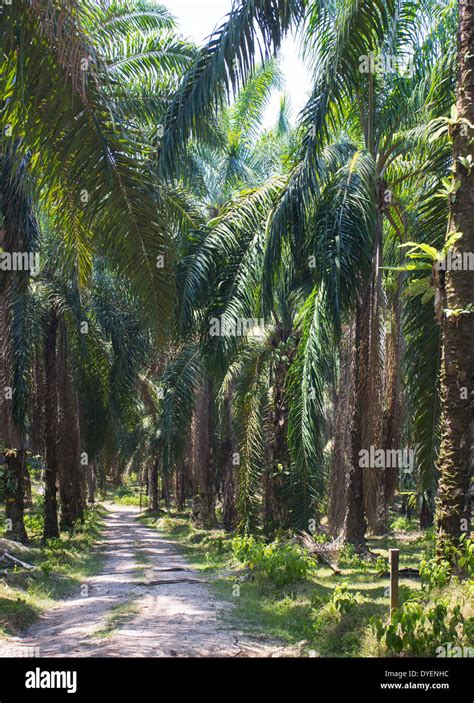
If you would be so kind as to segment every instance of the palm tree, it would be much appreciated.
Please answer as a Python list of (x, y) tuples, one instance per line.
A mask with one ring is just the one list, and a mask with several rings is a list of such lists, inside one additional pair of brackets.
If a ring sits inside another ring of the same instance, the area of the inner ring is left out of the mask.
[[(84, 262), (84, 253), (90, 246), (92, 224), (95, 240), (108, 247), (110, 257), (122, 271), (135, 279), (137, 289), (154, 307), (156, 314), (166, 315), (166, 300), (170, 301), (167, 268), (156, 267), (156, 257), (165, 253), (167, 230), (164, 208), (169, 202), (157, 202), (151, 173), (145, 166), (151, 147), (140, 137), (137, 120), (128, 119), (121, 109), (120, 93), (123, 89), (123, 75), (117, 68), (117, 57), (112, 58), (97, 45), (89, 7), (73, 1), (59, 21), (62, 4), (37, 0), (26, 5), (15, 5), (1, 17), (2, 44), (4, 48), (2, 71), (2, 94), (9, 97), (5, 102), (5, 118), (12, 131), (10, 142), (3, 140), (4, 148), (22, 133), (22, 151), (31, 153), (30, 175), (41, 187), (41, 203), (54, 217), (75, 252), (78, 265)], [(132, 61), (137, 48), (127, 47), (124, 64), (153, 73), (153, 45), (147, 47), (147, 56)], [(119, 36), (132, 24), (143, 23), (140, 10), (128, 5), (138, 19), (131, 19), (120, 9), (118, 18), (109, 18)], [(147, 5), (148, 26), (154, 22), (157, 31), (163, 26), (163, 8)], [(138, 248), (142, 265), (134, 269), (130, 264)], [(101, 21), (101, 8), (116, 9), (117, 4), (105, 2), (97, 7)], [(43, 78), (51, 73), (59, 77), (52, 85)], [(16, 28), (21, 25), (24, 41), (19, 42)], [(19, 65), (23, 67), (25, 80), (20, 80), (17, 74)], [(163, 296), (157, 305), (150, 297)]]
[[(193, 56), (193, 48), (175, 36), (173, 19), (163, 7), (140, 0), (135, 3), (100, 2), (89, 5), (77, 2), (38, 0), (31, 3), (13, 5), (0, 15), (0, 32), (3, 49), (1, 62), (2, 108), (7, 127), (2, 135), (2, 241), (7, 252), (30, 252), (27, 236), (33, 225), (28, 209), (37, 217), (44, 213), (60, 235), (67, 264), (77, 271), (81, 286), (90, 275), (94, 251), (105, 249), (110, 263), (132, 282), (151, 318), (163, 329), (171, 311), (170, 247), (172, 230), (186, 212), (186, 201), (168, 184), (158, 183), (152, 172), (153, 130), (142, 128), (164, 112), (180, 75)], [(22, 501), (25, 441), (22, 416), (24, 403), (17, 380), (21, 379), (15, 347), (17, 297), (28, 288), (28, 276), (2, 275), (2, 381), (3, 449), (7, 458), (8, 505), (14, 510), (12, 532), (24, 540)], [(64, 356), (64, 380), (68, 378), (67, 361)]]
[[(442, 285), (443, 307), (443, 352), (441, 370), (441, 397), (442, 405), (441, 428), (441, 444), (439, 458), (440, 479), (437, 506), (437, 524), (440, 550), (451, 541), (457, 541), (462, 533), (469, 530), (471, 514), (469, 493), (473, 464), (473, 416), (472, 401), (474, 389), (474, 326), (472, 322), (472, 304), (474, 300), (474, 282), (472, 270), (446, 271)], [(457, 99), (454, 117), (450, 129), (453, 140), (453, 161), (452, 188), (449, 196), (449, 212), (448, 239), (454, 233), (463, 233), (453, 246), (454, 252), (461, 255), (474, 252), (474, 190), (471, 166), (472, 158), (472, 131), (474, 127), (474, 98), (471, 74), (474, 68), (474, 9), (470, 3), (459, 2)]]
[[(87, 288), (80, 291), (76, 281), (64, 268), (64, 257), (58, 242), (53, 238), (52, 242), (42, 242), (42, 251), (45, 258), (43, 273), (35, 284), (28, 299), (28, 316), (31, 333), (25, 341), (27, 355), (31, 365), (36, 365), (34, 378), (43, 376), (44, 384), (33, 383), (29, 374), (27, 392), (33, 407), (40, 407), (45, 426), (38, 428), (28, 414), (27, 418), (32, 444), (45, 459), (45, 512), (44, 539), (57, 536), (59, 532), (57, 490), (58, 484), (61, 510), (60, 527), (72, 530), (76, 521), (82, 518), (86, 503), (86, 480), (93, 495), (95, 477), (89, 474), (100, 461), (110, 466), (110, 456), (120, 456), (124, 463), (130, 460), (138, 445), (144, 446), (150, 439), (137, 436), (134, 444), (129, 437), (145, 419), (144, 381), (142, 377), (147, 373), (152, 351), (152, 330), (141, 313), (138, 301), (127, 284), (112, 274), (104, 261), (95, 261), (92, 279)], [(29, 348), (40, 350), (35, 358)]]
[[(0, 412), (2, 433), (0, 446), (4, 457), (3, 479), (6, 508), (7, 533), (21, 541), (27, 541), (23, 518), (25, 481), (27, 477), (26, 460), (26, 403), (27, 395), (25, 377), (28, 367), (28, 356), (25, 352), (24, 340), (28, 333), (28, 325), (26, 321), (26, 300), (28, 292), (28, 271), (2, 271), (0, 275), (1, 344), (0, 363)], [(1, 177), (2, 207), (1, 211), (2, 233), (1, 241), (2, 251), (11, 254), (19, 250), (29, 255), (34, 253), (37, 247), (39, 229), (27, 189), (27, 179), (28, 157), (20, 158), (15, 150), (1, 154)], [(17, 167), (12, 166), (13, 159), (18, 159)]]
[[(404, 185), (416, 173), (418, 180), (435, 172), (441, 157), (429, 158), (426, 154), (428, 135), (417, 129), (418, 125), (445, 110), (449, 100), (449, 51), (446, 58), (430, 33), (420, 43), (421, 30), (412, 32), (416, 38), (410, 50), (406, 37), (407, 26), (417, 27), (412, 7), (400, 4), (396, 21), (386, 23), (383, 16), (373, 32), (347, 29), (363, 20), (354, 6), (352, 15), (347, 7), (341, 7), (323, 18), (315, 11), (314, 24), (320, 38), (314, 92), (305, 112), (302, 162), (276, 213), (268, 244), (268, 281), (276, 258), (283, 247), (278, 240), (284, 235), (292, 238), (297, 223), (307, 216), (307, 203), (320, 197), (324, 159), (320, 155), (322, 146), (335, 130), (345, 129), (353, 145), (346, 190), (352, 178), (351, 173), (359, 160), (362, 164), (358, 200), (363, 222), (356, 225), (348, 193), (342, 200), (339, 220), (328, 217), (328, 206), (321, 210), (320, 222), (327, 223), (313, 249), (325, 281), (337, 334), (341, 313), (355, 309), (354, 333), (353, 392), (346, 385), (347, 397), (341, 403), (353, 402), (352, 433), (335, 437), (335, 460), (345, 462), (338, 477), (349, 476), (346, 494), (337, 491), (346, 507), (332, 512), (341, 516), (335, 531), (341, 530), (345, 539), (364, 549), (364, 512), (373, 531), (386, 530), (387, 506), (394, 490), (396, 478), (391, 471), (369, 470), (363, 472), (359, 464), (360, 451), (371, 446), (393, 449), (401, 440), (401, 405), (399, 371), (401, 350), (400, 279), (391, 291), (382, 271), (383, 253), (394, 237), (403, 240), (409, 227), (402, 198)], [(398, 75), (357, 75), (361, 58), (389, 47), (398, 54), (408, 49), (413, 52), (415, 71), (410, 78)], [(363, 234), (366, 248), (355, 259), (358, 270), (356, 279), (347, 277), (353, 272), (340, 263), (340, 254), (348, 239)], [(382, 326), (388, 294), (391, 298), (393, 331), (385, 343)], [(383, 372), (386, 343), (391, 370), (386, 383)], [(320, 250), (328, 242), (333, 243), (332, 260), (325, 262), (329, 252)], [(292, 247), (302, 262), (301, 247)], [(339, 441), (344, 436), (350, 447), (344, 448)], [(400, 112), (400, 105), (411, 105), (410, 109)], [(432, 98), (436, 93), (439, 99), (436, 106)], [(432, 21), (439, 25), (436, 15)]]
[[(267, 204), (277, 191), (278, 181), (264, 181), (276, 171), (279, 156), (289, 143), (288, 102), (283, 99), (281, 114), (276, 128), (262, 133), (259, 128), (271, 90), (278, 83), (279, 73), (275, 63), (271, 62), (254, 70), (234, 105), (219, 112), (216, 128), (218, 139), (216, 146), (199, 143), (191, 145), (186, 168), (198, 186), (197, 194), (205, 205), (207, 217), (214, 217), (208, 225), (182, 239), (182, 259), (177, 272), (179, 294), (177, 307), (178, 333), (176, 353), (165, 370), (163, 381), (166, 390), (163, 408), (163, 470), (167, 475), (174, 466), (186, 465), (194, 471), (198, 491), (195, 502), (196, 518), (203, 524), (210, 525), (214, 522), (216, 485), (221, 487), (229, 527), (235, 524), (235, 471), (234, 456), (237, 450), (237, 424), (232, 417), (234, 389), (231, 383), (222, 395), (219, 390), (231, 356), (224, 339), (222, 346), (209, 337), (210, 318), (221, 315), (253, 317), (255, 313), (250, 296), (244, 304), (245, 310), (237, 309), (243, 303), (237, 299), (247, 285), (251, 294), (256, 281), (252, 261), (259, 261), (257, 251), (247, 251), (247, 247), (261, 236)], [(262, 187), (236, 195), (241, 189), (261, 183)], [(191, 430), (192, 442), (187, 443), (185, 427)], [(192, 412), (183, 410), (185, 401)]]
[(213, 116), (216, 102), (222, 105), (231, 92), (235, 95), (256, 67), (256, 55), (263, 64), (275, 56), (284, 38), (292, 28), (302, 22), (308, 0), (237, 0), (223, 25), (214, 31), (207, 43), (198, 53), (185, 75), (166, 112), (164, 124), (164, 136), (161, 144), (159, 161), (162, 172), (174, 174), (180, 161), (185, 155), (188, 141), (191, 137), (208, 139), (209, 125), (205, 118)]
[(277, 88), (281, 88), (281, 71), (276, 61), (270, 61), (257, 67), (245, 83), (232, 106), (220, 109), (215, 128), (215, 140), (211, 143), (201, 140), (190, 144), (186, 165), (189, 173), (187, 186), (206, 207), (206, 213), (209, 219), (217, 217), (222, 209), (235, 193), (247, 186), (256, 186), (263, 183), (269, 177), (276, 174), (281, 165), (280, 155), (284, 139), (289, 135), (289, 104), (283, 97), (278, 122), (275, 128), (262, 132), (261, 125), (271, 92)]
[[(322, 263), (313, 277), (311, 289), (317, 283), (318, 314), (331, 321), (333, 344), (326, 345), (326, 350), (336, 347), (342, 324), (354, 324), (354, 376), (352, 426), (348, 449), (343, 451), (349, 462), (343, 473), (349, 477), (341, 527), (345, 538), (364, 550), (365, 513), (373, 530), (385, 529), (388, 503), (396, 484), (393, 472), (367, 471), (364, 478), (359, 462), (360, 450), (372, 444), (391, 448), (401, 441), (401, 391), (400, 368), (402, 348), (400, 301), (402, 278), (382, 274), (383, 253), (387, 251), (386, 263), (398, 263), (393, 243), (402, 241), (410, 224), (402, 198), (408, 185), (433, 178), (444, 157), (438, 152), (427, 155), (429, 131), (423, 126), (446, 110), (450, 100), (452, 52), (446, 49), (453, 16), (428, 1), (423, 14), (417, 14), (410, 2), (350, 3), (312, 3), (302, 27), (307, 52), (314, 63), (315, 87), (302, 119), (302, 144), (297, 165), (272, 216), (266, 251), (264, 288), (266, 309), (273, 310), (277, 264), (294, 266), (302, 280), (312, 279), (302, 272), (311, 253)], [(189, 134), (197, 128), (196, 113), (207, 109), (212, 97), (221, 97), (226, 88), (239, 82), (252, 65), (252, 48), (241, 27), (245, 26), (250, 37), (256, 21), (264, 35), (268, 52), (277, 48), (281, 37), (305, 6), (291, 3), (278, 28), (268, 20), (269, 3), (240, 3), (234, 7), (226, 25), (217, 31), (185, 77), (179, 95), (168, 111), (166, 136), (161, 156), (165, 169), (181, 151)], [(304, 378), (300, 388), (318, 389), (318, 399), (300, 398), (299, 423), (300, 457), (315, 462), (312, 447), (326, 437), (313, 423), (323, 405), (324, 384)], [(361, 60), (376, 52), (389, 52), (415, 61), (413, 76), (361, 74)], [(381, 330), (388, 302), (392, 328), (386, 343), (391, 372), (387, 376), (387, 399), (384, 395), (383, 361), (385, 344)], [(424, 437), (424, 452), (435, 443), (434, 423)], [(325, 153), (340, 130), (347, 132), (346, 139)], [(316, 359), (306, 358), (306, 369), (315, 369)], [(343, 448), (336, 434), (335, 455)]]

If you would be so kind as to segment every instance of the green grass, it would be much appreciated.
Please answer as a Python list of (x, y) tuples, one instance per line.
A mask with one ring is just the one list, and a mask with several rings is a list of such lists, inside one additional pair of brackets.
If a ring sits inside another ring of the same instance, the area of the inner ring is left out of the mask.
[(77, 525), (73, 533), (62, 533), (60, 538), (49, 540), (46, 545), (42, 545), (39, 538), (33, 539), (26, 550), (22, 550), (20, 559), (37, 567), (33, 572), (16, 568), (3, 577), (0, 583), (0, 634), (17, 634), (30, 625), (39, 617), (42, 611), (51, 606), (52, 602), (79, 591), (81, 581), (99, 570), (103, 557), (100, 549), (96, 549), (101, 533), (104, 510), (101, 506), (95, 506), (87, 511), (84, 523)]
[(138, 519), (142, 524), (152, 527), (156, 527), (172, 539), (177, 541), (182, 552), (186, 557), (193, 569), (207, 573), (212, 573), (227, 566), (229, 559), (231, 537), (223, 531), (219, 530), (208, 531), (195, 529), (191, 524), (186, 514), (171, 513), (166, 517), (149, 512), (145, 512)]
[[(335, 574), (326, 566), (317, 564), (309, 577), (302, 582), (278, 587), (257, 573), (252, 580), (240, 581), (236, 578), (224, 577), (209, 585), (219, 597), (233, 603), (235, 607), (225, 614), (229, 624), (255, 636), (273, 638), (290, 647), (298, 646), (302, 655), (318, 653), (322, 656), (342, 657), (381, 656), (385, 654), (377, 641), (370, 625), (370, 618), (376, 616), (385, 619), (389, 616), (388, 577), (381, 577), (374, 564), (360, 560), (357, 556), (347, 554), (340, 565), (342, 574)], [(139, 519), (144, 524), (158, 529), (176, 543), (192, 567), (206, 575), (242, 568), (242, 564), (237, 563), (231, 552), (231, 537), (220, 530), (207, 531), (194, 529), (187, 516), (170, 513), (165, 517), (149, 514), (142, 515)], [(433, 535), (429, 533), (410, 533), (368, 540), (370, 549), (381, 557), (388, 558), (388, 549), (397, 547), (401, 550), (400, 567), (418, 567), (422, 556), (433, 549)], [(354, 597), (352, 607), (346, 612), (340, 612), (332, 600), (335, 588), (344, 584)], [(420, 580), (400, 578), (400, 595), (402, 601), (421, 588)]]
[(107, 495), (108, 499), (122, 505), (140, 506), (145, 509), (148, 505), (148, 497), (145, 493), (143, 488), (138, 484), (127, 484), (113, 489), (112, 488), (111, 495)]
[(139, 572), (145, 572), (149, 565), (151, 560), (150, 555), (143, 551), (140, 547), (138, 543), (135, 543), (134, 559), (135, 563), (133, 570)]
[(138, 549), (134, 556), (137, 563), (141, 565), (147, 565), (150, 561), (150, 557), (142, 551)]
[(102, 638), (108, 638), (122, 625), (130, 618), (134, 615), (138, 613), (139, 610), (137, 605), (132, 601), (113, 606), (108, 614), (102, 627), (94, 633), (93, 637)]

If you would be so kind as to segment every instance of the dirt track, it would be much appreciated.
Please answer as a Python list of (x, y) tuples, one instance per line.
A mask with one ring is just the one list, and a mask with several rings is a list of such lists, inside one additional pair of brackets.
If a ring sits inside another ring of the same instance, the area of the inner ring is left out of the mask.
[[(165, 656), (187, 657), (192, 656), (270, 656), (270, 647), (248, 639), (224, 626), (221, 615), (233, 605), (215, 599), (207, 585), (193, 582), (201, 577), (191, 570), (171, 542), (156, 531), (143, 526), (136, 521), (137, 508), (108, 504), (102, 547), (105, 553), (101, 572), (86, 580), (77, 595), (60, 601), (20, 637), (0, 641), (0, 656), (10, 656), (14, 647), (38, 647), (40, 657), (71, 656), (75, 657), (108, 656), (156, 657)], [(149, 584), (154, 581), (167, 581), (159, 584)], [(184, 582), (175, 582), (181, 579), (191, 579)]]

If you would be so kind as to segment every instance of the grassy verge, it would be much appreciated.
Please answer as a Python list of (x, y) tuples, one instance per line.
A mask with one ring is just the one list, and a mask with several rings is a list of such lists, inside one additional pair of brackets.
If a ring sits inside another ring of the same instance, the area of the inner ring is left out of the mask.
[[(432, 533), (407, 532), (370, 540), (370, 549), (380, 556), (376, 563), (366, 562), (346, 549), (340, 562), (341, 574), (335, 574), (328, 566), (317, 564), (301, 582), (278, 586), (268, 578), (256, 572), (253, 579), (241, 581), (235, 578), (224, 577), (211, 585), (218, 596), (235, 604), (226, 616), (232, 626), (258, 637), (275, 638), (304, 656), (360, 657), (381, 656), (387, 654), (377, 640), (370, 623), (372, 616), (387, 619), (389, 614), (388, 577), (383, 575), (389, 548), (397, 547), (401, 550), (400, 567), (418, 568), (423, 555), (433, 547)], [(196, 530), (185, 515), (170, 514), (166, 518), (145, 513), (140, 519), (145, 524), (158, 529), (171, 539), (176, 541), (183, 554), (194, 568), (208, 575), (243, 567), (235, 558), (231, 548), (232, 538), (221, 531)], [(400, 602), (420, 594), (421, 584), (417, 579), (401, 578), (400, 583)]]
[(41, 544), (39, 537), (32, 539), (30, 544), (21, 550), (20, 559), (37, 567), (33, 572), (15, 568), (0, 578), (0, 635), (17, 634), (36, 620), (44, 609), (50, 606), (53, 601), (79, 591), (81, 582), (100, 568), (102, 557), (101, 550), (96, 548), (101, 532), (104, 509), (99, 506), (93, 506), (87, 513), (84, 523), (78, 524), (72, 534), (64, 533), (57, 539), (50, 539), (46, 545)]

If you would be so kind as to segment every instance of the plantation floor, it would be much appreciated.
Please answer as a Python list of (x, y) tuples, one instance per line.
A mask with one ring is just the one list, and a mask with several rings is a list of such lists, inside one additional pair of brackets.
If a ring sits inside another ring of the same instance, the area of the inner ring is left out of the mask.
[[(368, 542), (371, 551), (381, 558), (377, 562), (362, 560), (348, 548), (339, 555), (340, 573), (335, 574), (326, 565), (316, 563), (314, 570), (303, 580), (278, 586), (254, 565), (245, 579), (237, 574), (243, 565), (232, 551), (233, 536), (219, 529), (209, 530), (196, 529), (187, 511), (171, 511), (165, 514), (144, 513), (140, 518), (143, 523), (155, 527), (159, 534), (165, 534), (177, 544), (184, 557), (199, 573), (208, 578), (219, 577), (211, 583), (214, 595), (233, 606), (224, 612), (227, 625), (243, 631), (250, 637), (264, 636), (280, 642), (280, 656), (305, 657), (379, 657), (388, 655), (386, 649), (378, 641), (371, 625), (371, 618), (388, 619), (389, 611), (388, 548), (400, 548), (400, 569), (409, 569), (417, 575), (421, 560), (434, 554), (434, 531), (418, 532), (415, 520), (405, 521), (403, 525), (393, 522), (392, 532), (382, 537), (373, 537)], [(450, 585), (445, 591), (437, 591), (431, 594), (451, 602), (462, 602), (466, 618), (470, 613), (468, 588)], [(415, 576), (408, 577), (401, 573), (399, 603), (423, 595), (420, 579)], [(345, 607), (336, 600), (341, 596), (340, 589), (347, 589), (347, 594), (342, 597), (351, 601)], [(430, 601), (430, 596), (425, 593), (426, 600)]]
[(15, 648), (38, 647), (40, 657), (70, 656), (74, 657), (109, 656), (175, 656), (179, 657), (196, 656), (269, 656), (273, 646), (268, 642), (257, 642), (222, 624), (222, 616), (232, 605), (213, 596), (210, 587), (199, 582), (200, 575), (191, 569), (171, 541), (156, 531), (137, 522), (138, 508), (131, 506), (108, 504), (103, 533), (101, 571), (85, 580), (76, 596), (60, 600), (20, 637), (6, 638), (0, 642), (0, 656), (11, 656)]

